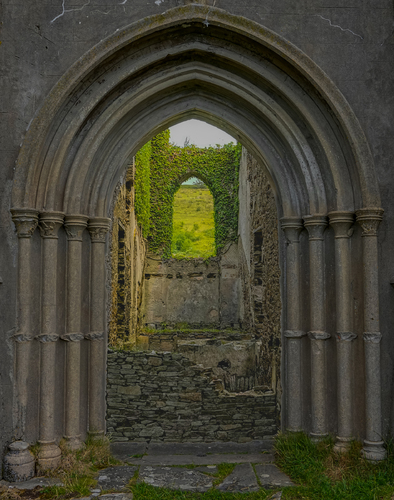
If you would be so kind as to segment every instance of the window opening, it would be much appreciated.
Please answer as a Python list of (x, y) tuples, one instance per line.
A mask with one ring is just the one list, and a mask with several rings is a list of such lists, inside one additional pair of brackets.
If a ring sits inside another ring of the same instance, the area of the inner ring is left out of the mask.
[(172, 256), (176, 258), (208, 258), (215, 255), (215, 234), (214, 211), (214, 202), (213, 197), (205, 183), (196, 177), (193, 177), (184, 182), (174, 196), (173, 215)]

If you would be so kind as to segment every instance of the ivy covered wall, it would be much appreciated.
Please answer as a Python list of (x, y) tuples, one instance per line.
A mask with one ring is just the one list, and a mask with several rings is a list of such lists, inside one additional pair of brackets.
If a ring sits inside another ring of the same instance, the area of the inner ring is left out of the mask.
[(220, 250), (228, 242), (237, 240), (238, 208), (238, 174), (241, 151), (241, 145), (228, 144), (221, 147), (200, 148), (189, 146), (183, 148), (169, 144), (170, 132), (166, 130), (155, 137), (141, 149), (136, 158), (136, 179), (135, 183), (136, 203), (136, 212), (139, 223), (142, 227), (144, 236), (149, 239), (149, 250), (167, 258), (171, 256), (171, 248), (173, 213), (173, 202), (175, 194), (183, 182), (192, 176), (198, 177), (209, 187), (214, 199), (215, 239), (216, 251)]

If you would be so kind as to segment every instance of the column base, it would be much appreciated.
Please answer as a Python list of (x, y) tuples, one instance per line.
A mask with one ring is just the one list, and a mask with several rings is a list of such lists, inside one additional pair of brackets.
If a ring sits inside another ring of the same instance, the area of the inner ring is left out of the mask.
[(105, 438), (105, 432), (103, 431), (88, 431), (88, 436), (90, 441), (96, 442), (103, 441)]
[(39, 466), (41, 470), (51, 470), (56, 469), (60, 465), (61, 457), (61, 451), (59, 447), (53, 442), (47, 442), (39, 441), (40, 447), (37, 460)]
[(84, 443), (81, 442), (80, 436), (68, 437), (70, 436), (64, 436), (66, 442), (65, 444), (68, 449), (72, 451), (78, 450), (84, 447)]
[(304, 431), (300, 428), (288, 428), (290, 427), (286, 428), (286, 432), (293, 434), (299, 433)]
[(374, 442), (366, 440), (364, 440), (364, 445), (361, 453), (363, 457), (370, 461), (381, 461), (387, 458), (387, 452), (383, 445), (383, 441)]
[(345, 453), (350, 450), (351, 443), (354, 439), (353, 438), (349, 438), (341, 437), (337, 436), (335, 445), (334, 446), (333, 450), (338, 453)]
[(317, 443), (320, 442), (328, 437), (328, 434), (319, 433), (315, 433), (311, 432), (309, 435), (311, 440), (313, 443)]

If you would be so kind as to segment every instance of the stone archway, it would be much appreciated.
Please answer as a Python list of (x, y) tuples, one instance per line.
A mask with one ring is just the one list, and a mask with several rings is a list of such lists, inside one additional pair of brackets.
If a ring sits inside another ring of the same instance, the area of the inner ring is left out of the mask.
[[(262, 26), (211, 7), (191, 5), (145, 19), (115, 33), (88, 52), (60, 79), (31, 125), (22, 146), (15, 173), (12, 214), (19, 236), (19, 327), (15, 336), (16, 346), (17, 413), (15, 417), (15, 438), (38, 439), (42, 445), (39, 459), (42, 466), (55, 466), (60, 453), (56, 443), (62, 434), (76, 447), (87, 431), (101, 436), (105, 431), (104, 410), (106, 325), (105, 304), (105, 261), (109, 203), (118, 180), (124, 174), (130, 157), (155, 133), (187, 118), (196, 117), (220, 126), (242, 142), (266, 170), (275, 191), (279, 216), (286, 238), (284, 291), (286, 352), (285, 361), (286, 428), (308, 430), (317, 440), (336, 429), (338, 450), (346, 447), (356, 431), (365, 437), (364, 453), (373, 460), (385, 457), (381, 439), (380, 343), (377, 280), (377, 230), (382, 214), (373, 160), (360, 125), (342, 95), (326, 75), (300, 50)], [(352, 368), (354, 334), (363, 333), (366, 381), (365, 420), (354, 417), (352, 387), (356, 371)], [(334, 331), (337, 338), (337, 382), (334, 392), (339, 405), (329, 423), (326, 347)], [(325, 268), (331, 252), (323, 250), (335, 246), (335, 292), (330, 303), (336, 310), (336, 324), (331, 332), (327, 331)], [(362, 268), (359, 230), (350, 236), (356, 214), (363, 231), (364, 281), (355, 292), (364, 304), (363, 319), (351, 309), (351, 279)], [(41, 255), (41, 320), (31, 314), (36, 299), (34, 292), (37, 255)], [(30, 377), (31, 360), (37, 352), (39, 340), (41, 359), (39, 377)], [(310, 273), (309, 299), (300, 293), (303, 272)], [(300, 251), (300, 234), (305, 227), (309, 236), (308, 250)], [(26, 430), (26, 420), (39, 420), (39, 434)], [(356, 268), (351, 269), (350, 239), (354, 241)], [(302, 379), (302, 365), (310, 364), (310, 378)], [(59, 282), (67, 284), (67, 297), (59, 293)], [(29, 404), (30, 398), (40, 398), (39, 410)], [(329, 223), (336, 234), (323, 234)], [(64, 405), (59, 399), (58, 392), (66, 394)], [(65, 375), (56, 368), (64, 362)], [(83, 286), (89, 298), (88, 304), (81, 291)], [(88, 380), (81, 382), (81, 369)], [(34, 230), (39, 225), (41, 241)], [(80, 394), (88, 394), (88, 405)]]

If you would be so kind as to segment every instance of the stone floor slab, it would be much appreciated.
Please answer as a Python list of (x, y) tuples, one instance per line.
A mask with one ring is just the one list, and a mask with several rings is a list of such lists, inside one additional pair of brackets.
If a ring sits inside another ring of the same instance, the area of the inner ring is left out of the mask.
[(294, 484), (287, 475), (282, 472), (273, 464), (260, 464), (255, 466), (256, 473), (261, 483), (262, 487), (268, 489), (273, 488), (290, 486), (294, 486)]
[(98, 486), (103, 490), (114, 490), (121, 491), (128, 483), (138, 469), (138, 467), (128, 466), (115, 466), (99, 471), (97, 481), (98, 479)]
[(144, 482), (156, 487), (164, 487), (169, 489), (196, 492), (205, 492), (213, 486), (213, 478), (191, 469), (171, 467), (160, 467), (144, 466), (140, 468), (139, 477), (139, 482)]
[(215, 465), (210, 465), (206, 466), (202, 466), (194, 468), (194, 470), (205, 473), (210, 474), (214, 474), (218, 472), (218, 467)]
[(148, 445), (147, 443), (135, 442), (118, 442), (114, 443), (111, 443), (110, 447), (113, 455), (116, 459), (123, 461), (127, 461), (127, 459), (135, 455), (142, 455), (146, 453)]
[(32, 490), (37, 487), (41, 487), (43, 488), (49, 486), (53, 486), (57, 485), (60, 486), (63, 484), (62, 481), (56, 478), (36, 477), (27, 481), (19, 482), (13, 482), (1, 481), (0, 484), (2, 486), (7, 486), (19, 490)]
[(226, 442), (196, 443), (152, 443), (148, 445), (146, 453), (149, 455), (205, 455), (210, 454), (241, 453), (260, 453), (264, 451), (272, 451), (273, 447), (273, 441), (269, 440), (257, 440), (246, 443)]
[(274, 461), (274, 456), (269, 453), (265, 454), (259, 453), (253, 453), (249, 454), (215, 454), (203, 456), (195, 455), (174, 455), (164, 456), (166, 455), (154, 456), (147, 455), (139, 459), (128, 459), (127, 462), (134, 465), (205, 465), (212, 465), (222, 463), (268, 463)]
[(225, 478), (223, 482), (216, 488), (223, 492), (252, 492), (260, 490), (253, 468), (249, 462), (244, 464), (240, 464), (236, 466), (231, 474)]

